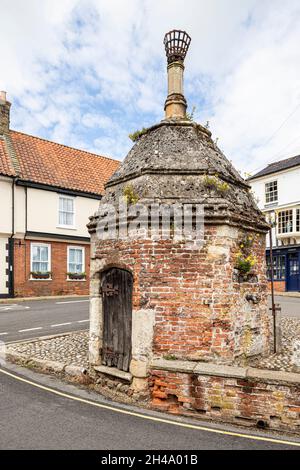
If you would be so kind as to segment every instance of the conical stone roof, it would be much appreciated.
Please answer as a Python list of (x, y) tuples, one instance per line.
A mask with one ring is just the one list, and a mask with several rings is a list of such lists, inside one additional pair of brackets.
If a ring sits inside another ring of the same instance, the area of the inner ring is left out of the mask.
[(222, 223), (265, 232), (268, 228), (263, 215), (256, 205), (248, 184), (243, 179), (213, 141), (211, 137), (211, 132), (199, 124), (188, 120), (168, 119), (148, 129), (137, 141), (121, 165), (106, 184), (106, 191), (101, 203), (110, 203), (117, 205), (122, 197), (130, 190), (140, 203), (150, 204), (154, 202), (175, 203), (200, 203), (204, 205), (205, 211), (205, 223)]

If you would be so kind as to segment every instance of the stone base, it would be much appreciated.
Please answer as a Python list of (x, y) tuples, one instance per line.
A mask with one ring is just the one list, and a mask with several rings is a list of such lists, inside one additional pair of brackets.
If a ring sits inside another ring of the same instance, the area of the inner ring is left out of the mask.
[(178, 361), (154, 360), (152, 364), (150, 383), (153, 407), (164, 411), (191, 416), (198, 416), (205, 419), (262, 428), (266, 428), (288, 432), (300, 433), (300, 374), (259, 369), (224, 366), (209, 364)]

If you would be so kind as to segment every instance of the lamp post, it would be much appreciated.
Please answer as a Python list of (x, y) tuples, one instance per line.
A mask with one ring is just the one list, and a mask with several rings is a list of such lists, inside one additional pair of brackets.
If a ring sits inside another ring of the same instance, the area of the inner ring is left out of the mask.
[(186, 116), (187, 103), (184, 96), (183, 87), (184, 60), (188, 51), (191, 40), (190, 36), (184, 31), (176, 30), (172, 30), (165, 34), (164, 43), (168, 64), (167, 68), (168, 74), (168, 95), (165, 104), (165, 115), (166, 119), (173, 118), (184, 119)]
[(275, 354), (277, 350), (276, 343), (276, 310), (274, 294), (274, 277), (273, 256), (273, 241), (272, 230), (275, 225), (275, 214), (273, 219), (271, 212), (268, 218), (268, 222), (270, 225), (269, 233), (270, 255), (270, 270), (271, 292), (271, 308), (273, 319), (273, 351)]

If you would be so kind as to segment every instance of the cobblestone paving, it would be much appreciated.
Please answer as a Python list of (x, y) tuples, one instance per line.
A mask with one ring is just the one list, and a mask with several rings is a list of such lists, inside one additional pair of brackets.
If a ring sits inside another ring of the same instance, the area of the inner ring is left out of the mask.
[(8, 352), (13, 351), (27, 356), (31, 358), (40, 359), (50, 361), (57, 361), (65, 364), (69, 364), (87, 367), (88, 363), (88, 331), (84, 331), (82, 332), (78, 332), (39, 341), (13, 344), (7, 347)]
[(283, 317), (281, 320), (282, 342), (282, 346), (281, 353), (273, 354), (268, 357), (264, 359), (256, 360), (251, 361), (250, 366), (265, 369), (278, 370), (283, 371), (296, 372), (300, 372), (300, 367), (296, 367), (291, 361), (292, 357), (292, 350), (295, 340), (300, 340), (300, 319), (292, 317)]
[[(16, 352), (27, 356), (30, 358), (61, 362), (65, 364), (72, 364), (85, 367), (88, 367), (88, 331), (84, 331), (39, 341), (13, 344), (8, 346), (6, 350)], [(261, 360), (252, 360), (248, 365), (254, 367), (265, 369), (277, 370), (295, 372), (300, 372), (300, 368), (296, 368), (291, 361), (293, 343), (296, 339), (300, 340), (300, 319), (289, 317), (281, 318), (282, 340), (282, 352), (278, 354), (273, 354), (266, 358)]]

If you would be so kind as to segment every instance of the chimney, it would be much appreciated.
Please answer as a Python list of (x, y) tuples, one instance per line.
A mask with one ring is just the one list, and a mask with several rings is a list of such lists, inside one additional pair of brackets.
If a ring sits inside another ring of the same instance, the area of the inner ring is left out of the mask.
[(171, 118), (184, 119), (186, 116), (187, 103), (184, 96), (183, 87), (184, 60), (190, 44), (191, 40), (190, 36), (186, 32), (178, 30), (173, 30), (165, 34), (164, 41), (165, 48), (168, 64), (167, 68), (168, 74), (168, 95), (165, 104), (165, 118), (167, 119)]
[(0, 135), (2, 135), (8, 132), (9, 131), (10, 115), (10, 111), (11, 103), (7, 101), (6, 96), (6, 92), (4, 91), (0, 91)]

